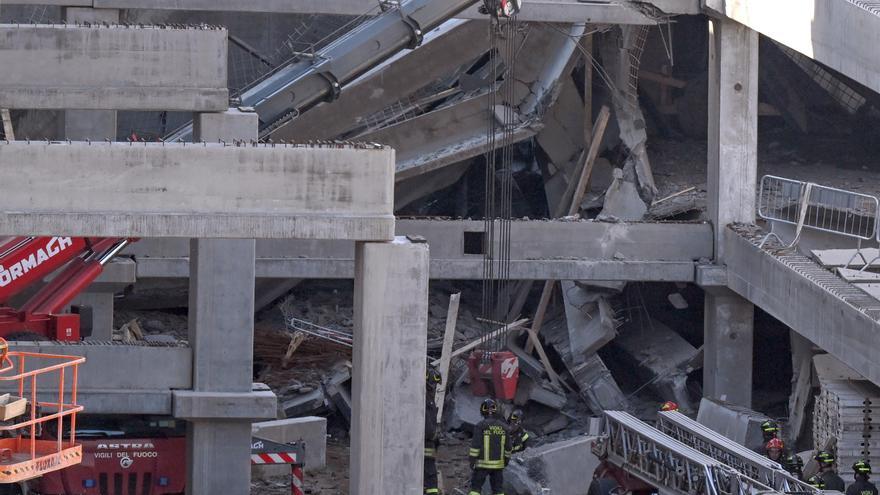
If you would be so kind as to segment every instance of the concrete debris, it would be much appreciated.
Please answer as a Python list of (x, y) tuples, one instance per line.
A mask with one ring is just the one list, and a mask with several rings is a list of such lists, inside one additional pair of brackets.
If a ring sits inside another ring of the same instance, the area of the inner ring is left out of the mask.
[(514, 404), (521, 406), (525, 405), (530, 401), (536, 402), (557, 410), (563, 409), (567, 402), (567, 398), (561, 391), (555, 390), (547, 383), (537, 381), (527, 376), (520, 375), (517, 391), (514, 400)]
[(682, 294), (678, 292), (668, 294), (667, 298), (670, 303), (675, 309), (682, 310), (687, 309), (689, 306)]
[(615, 169), (615, 177), (605, 194), (604, 202), (602, 212), (596, 217), (599, 220), (635, 221), (642, 220), (647, 212), (647, 206), (641, 198), (637, 189), (634, 183), (624, 179), (621, 169)]
[(351, 397), (351, 363), (346, 362), (335, 367), (335, 371), (323, 384), (323, 389), (329, 402), (344, 419), (349, 425), (351, 421), (352, 402)]
[(281, 405), (286, 416), (291, 418), (319, 414), (326, 412), (328, 403), (323, 390), (317, 389), (308, 393), (300, 395), (285, 401)]
[(447, 397), (447, 402), (444, 414), (446, 427), (450, 430), (458, 430), (471, 431), (482, 419), (479, 410), (483, 397), (478, 397), (472, 394), (468, 385), (464, 384), (462, 385), (457, 385)]
[(539, 447), (528, 449), (514, 457), (505, 472), (505, 492), (509, 495), (531, 495), (545, 493), (556, 495), (586, 495), (592, 478), (592, 474), (599, 465), (599, 461), (591, 451), (591, 446), (596, 437), (581, 436), (572, 439), (546, 444)]
[(685, 413), (694, 410), (686, 386), (687, 375), (693, 370), (692, 364), (699, 351), (669, 327), (651, 317), (640, 317), (633, 320), (623, 328), (612, 344), (631, 360), (630, 364), (644, 374), (643, 378), (661, 398), (675, 401)]
[(765, 415), (747, 408), (736, 406), (725, 402), (702, 398), (697, 417), (698, 422), (734, 441), (750, 448), (754, 448), (762, 444), (763, 437), (760, 426), (764, 421), (771, 419)]
[(593, 297), (595, 293), (583, 289), (570, 281), (562, 281), (561, 286), (564, 294), (565, 312), (569, 336), (570, 352), (574, 355), (586, 355), (593, 354), (617, 336), (613, 309), (604, 297)]

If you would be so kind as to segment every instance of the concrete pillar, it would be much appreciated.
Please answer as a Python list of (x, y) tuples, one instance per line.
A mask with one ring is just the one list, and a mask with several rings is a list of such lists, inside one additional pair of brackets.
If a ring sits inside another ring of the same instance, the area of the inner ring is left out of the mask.
[[(253, 366), (253, 323), (255, 279), (255, 239), (192, 239), (190, 248), (189, 341), (193, 351), (193, 392), (251, 393)], [(217, 417), (193, 419), (187, 423), (187, 494), (196, 495), (219, 493), (242, 495), (250, 493), (250, 456), (251, 420), (227, 420), (217, 413)], [(257, 114), (231, 111), (225, 113), (195, 115), (195, 121), (201, 123), (195, 139), (208, 141), (242, 139), (257, 139)]]
[[(117, 112), (105, 110), (65, 110), (60, 121), (61, 125), (60, 133), (63, 138), (80, 141), (89, 140), (103, 140), (108, 138), (115, 141), (117, 130)], [(63, 8), (64, 19), (68, 24), (99, 23), (118, 24), (120, 11), (116, 9), (101, 9), (73, 7)]]
[[(758, 33), (733, 21), (712, 19), (709, 24), (708, 167), (708, 214), (715, 228), (715, 251), (717, 264), (724, 264), (724, 239), (729, 233), (726, 226), (733, 222), (754, 222), (756, 204), (757, 159), (758, 47)], [(705, 330), (704, 395), (747, 407), (751, 406), (754, 323), (754, 306), (725, 287), (707, 291), (705, 307)]]
[(357, 243), (355, 256), (353, 376), (351, 442), (351, 478), (350, 493), (358, 495), (422, 494), (426, 366), (429, 254), (427, 244), (414, 244), (399, 236), (391, 243)]
[(113, 322), (114, 292), (104, 291), (98, 292), (85, 292), (81, 293), (73, 300), (72, 304), (89, 306), (92, 310), (92, 335), (85, 340), (106, 342), (112, 340)]

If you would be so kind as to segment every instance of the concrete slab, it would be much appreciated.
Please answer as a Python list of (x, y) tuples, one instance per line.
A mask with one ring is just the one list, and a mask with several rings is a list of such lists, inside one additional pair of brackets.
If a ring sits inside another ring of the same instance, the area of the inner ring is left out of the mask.
[(772, 418), (750, 409), (719, 401), (703, 398), (701, 401), (697, 418), (698, 422), (730, 439), (747, 447), (753, 448), (763, 443), (760, 423)]
[(521, 454), (515, 455), (505, 472), (505, 493), (512, 495), (532, 495), (542, 493), (551, 493), (555, 495), (583, 495), (588, 493), (591, 478), (593, 473), (599, 465), (599, 459), (591, 452), (591, 446), (597, 437), (579, 436), (572, 439), (546, 444), (536, 448), (527, 449)]
[(257, 391), (240, 393), (226, 392), (202, 392), (186, 390), (176, 390), (172, 392), (173, 406), (173, 417), (190, 420), (203, 419), (258, 419), (275, 417), (277, 413), (277, 399), (272, 391)]
[[(875, 48), (880, 42), (880, 12), (872, 2), (855, 1), (793, 0), (782, 2), (770, 2), (762, 0), (705, 0), (705, 6), (714, 14), (724, 15), (849, 77), (875, 91), (880, 91), (880, 53)], [(778, 22), (784, 18), (786, 22)]]
[(227, 32), (225, 28), (204, 27), (190, 28), (141, 27), (94, 24), (90, 26), (76, 25), (0, 25), (0, 66), (17, 68), (0, 72), (0, 108), (23, 109), (68, 109), (218, 111), (228, 108), (227, 71)]
[[(0, 179), (8, 190), (0, 199), (0, 234), (39, 234), (112, 237), (184, 237), (384, 240), (392, 238), (394, 225), (392, 183), (394, 153), (392, 149), (348, 146), (321, 147), (257, 145), (122, 143), (36, 143), (14, 142), (0, 145)], [(5, 165), (28, 163), (25, 174), (20, 168)], [(74, 171), (69, 164), (79, 164)]]

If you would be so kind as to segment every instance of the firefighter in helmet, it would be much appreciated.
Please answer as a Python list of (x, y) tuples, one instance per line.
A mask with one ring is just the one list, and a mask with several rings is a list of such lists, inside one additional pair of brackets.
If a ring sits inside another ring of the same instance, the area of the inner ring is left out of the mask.
[(426, 374), (426, 403), (425, 426), (424, 465), (424, 495), (430, 495), (439, 494), (439, 489), (438, 474), (436, 466), (436, 461), (437, 449), (439, 445), (439, 434), (437, 422), (438, 409), (435, 403), (435, 393), (442, 380), (440, 373), (434, 367), (428, 366)]
[(662, 404), (660, 408), (660, 412), (675, 412), (679, 411), (679, 407), (677, 403), (672, 401), (667, 401)]
[(846, 490), (846, 495), (878, 495), (878, 490), (875, 484), (874, 484), (868, 480), (871, 473), (872, 473), (870, 463), (866, 460), (858, 460), (853, 465), (854, 477), (854, 481)]
[(530, 439), (530, 434), (523, 428), (523, 420), (524, 414), (522, 410), (517, 409), (512, 412), (508, 418), (508, 425), (511, 447), (510, 449), (512, 453), (522, 452), (527, 446)]
[(826, 490), (832, 490), (841, 492), (845, 492), (845, 483), (836, 472), (835, 464), (836, 460), (832, 452), (821, 450), (813, 457), (819, 464), (819, 475), (824, 485)]
[(469, 450), (469, 456), (472, 472), (469, 495), (480, 495), (485, 479), (489, 478), (493, 495), (503, 495), (503, 471), (511, 454), (508, 430), (506, 422), (498, 416), (498, 404), (494, 399), (488, 398), (483, 401), (480, 407), (481, 414), (484, 419), (475, 427)]
[(794, 453), (789, 453), (785, 458), (783, 464), (784, 468), (791, 474), (799, 479), (803, 479), (803, 471), (804, 463), (802, 458), (798, 454)]
[(777, 438), (771, 438), (765, 445), (766, 456), (771, 460), (775, 461), (781, 464), (784, 460), (784, 443), (781, 439)]

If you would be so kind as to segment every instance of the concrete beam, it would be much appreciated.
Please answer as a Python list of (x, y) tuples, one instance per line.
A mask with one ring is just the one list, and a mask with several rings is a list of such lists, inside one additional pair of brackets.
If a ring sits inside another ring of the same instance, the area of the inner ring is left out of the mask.
[[(782, 260), (757, 247), (764, 233), (755, 228), (755, 235), (727, 235), (728, 284), (730, 288), (791, 328), (798, 333), (874, 383), (880, 385), (880, 365), (876, 358), (880, 350), (876, 336), (880, 330), (880, 322), (876, 319), (880, 312), (880, 302), (864, 293), (855, 286), (849, 286), (839, 278), (805, 256), (791, 255)], [(823, 283), (828, 283), (831, 289), (823, 288)]]
[[(99, 8), (170, 10), (254, 12), (285, 13), (290, 14), (326, 14), (359, 16), (376, 9), (376, 2), (369, 0), (302, 0), (294, 2), (282, 0), (257, 0), (249, 2), (242, 2), (235, 0), (149, 0), (145, 1), (131, 0), (13, 0), (10, 4), (41, 4), (91, 6)], [(582, 3), (572, 0), (531, 0), (525, 3), (519, 19), (527, 21), (612, 23), (635, 24), (655, 24), (656, 22), (635, 9), (609, 1)], [(473, 9), (463, 13), (459, 17), (472, 18), (486, 18)], [(681, 2), (683, 0), (661, 0), (666, 3)]]
[[(365, 149), (349, 146), (331, 148), (260, 145), (235, 146), (219, 144), (101, 143), (36, 143), (14, 142), (0, 145), (0, 179), (7, 191), (0, 198), (0, 235), (63, 235), (113, 237), (175, 237), (278, 238), (380, 240), (392, 238), (394, 225), (392, 182), (394, 152), (390, 149)], [(29, 164), (24, 172), (17, 165)]]
[(227, 30), (219, 28), (188, 28), (180, 29), (149, 27), (59, 25), (0, 25), (0, 66), (16, 68), (0, 72), (0, 108), (23, 109), (156, 110), (205, 111), (225, 110), (228, 105), (227, 74)]
[(880, 52), (876, 48), (880, 42), (880, 12), (868, 2), (815, 0), (768, 1), (764, 0), (702, 0), (710, 14), (725, 16), (838, 71), (876, 92), (880, 92)]
[(173, 404), (172, 413), (174, 417), (189, 420), (222, 419), (259, 419), (277, 417), (277, 399), (272, 391), (257, 391), (236, 393), (232, 392), (201, 392), (186, 390), (176, 390), (172, 392)]
[[(104, 414), (171, 414), (171, 394), (173, 389), (189, 389), (192, 385), (192, 354), (190, 348), (183, 346), (161, 346), (106, 344), (65, 344), (49, 342), (14, 342), (11, 350), (86, 357), (86, 363), (80, 366), (78, 379), (79, 399), (89, 413)], [(57, 396), (57, 375), (38, 382), (38, 388), (47, 399)], [(0, 383), (0, 391), (9, 391), (14, 388), (10, 382)], [(67, 374), (65, 390), (69, 390), (71, 375)], [(27, 362), (38, 366), (41, 361), (32, 358)]]
[[(511, 225), (511, 278), (543, 280), (550, 279), (652, 281), (694, 281), (696, 260), (713, 258), (711, 226), (704, 223), (614, 223), (583, 221), (514, 221)], [(352, 243), (333, 241), (266, 240), (257, 242), (256, 277), (261, 278), (352, 278), (354, 273), (354, 248)], [(484, 230), (483, 221), (461, 220), (403, 220), (397, 222), (398, 236), (419, 235), (425, 237), (431, 246), (430, 276), (435, 279), (480, 279), (482, 273), (481, 234)], [(187, 243), (183, 240), (167, 239), (144, 239), (126, 251), (137, 259), (138, 278), (181, 278), (189, 276)], [(466, 239), (470, 250), (476, 245), (477, 251), (465, 254)]]

